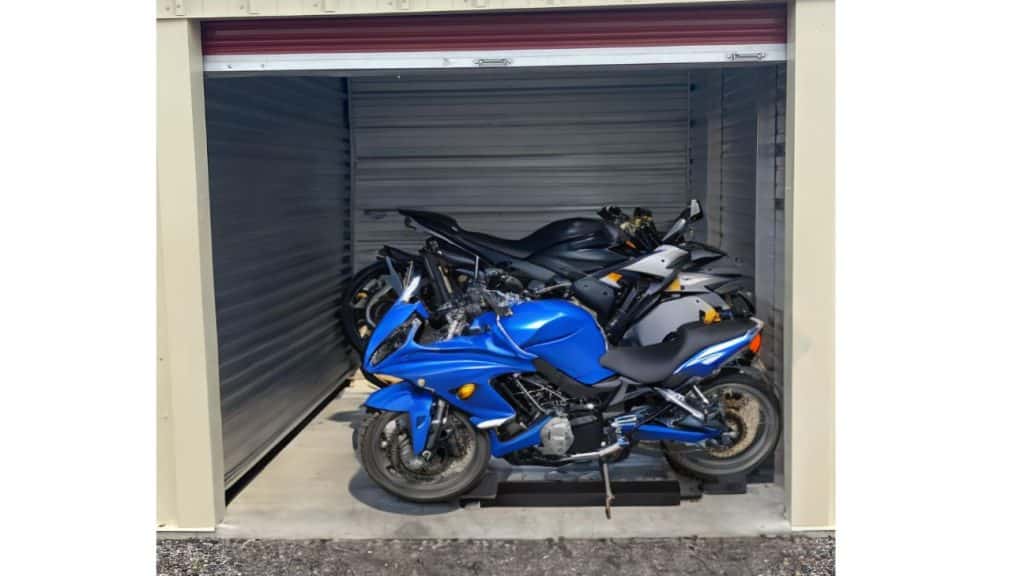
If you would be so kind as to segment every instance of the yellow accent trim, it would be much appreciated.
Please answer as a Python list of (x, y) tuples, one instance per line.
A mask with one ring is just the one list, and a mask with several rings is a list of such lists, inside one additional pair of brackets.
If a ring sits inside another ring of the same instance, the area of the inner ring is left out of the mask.
[(712, 308), (704, 312), (703, 321), (704, 324), (712, 324), (720, 321), (722, 319), (716, 309)]

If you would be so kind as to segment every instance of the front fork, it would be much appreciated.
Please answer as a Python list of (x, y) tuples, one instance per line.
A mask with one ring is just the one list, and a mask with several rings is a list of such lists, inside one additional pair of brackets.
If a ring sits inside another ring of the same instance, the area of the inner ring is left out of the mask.
[(424, 460), (429, 461), (433, 455), (438, 438), (444, 425), (447, 425), (448, 409), (449, 405), (443, 398), (437, 397), (435, 405), (434, 414), (431, 420), (424, 449), (420, 455)]

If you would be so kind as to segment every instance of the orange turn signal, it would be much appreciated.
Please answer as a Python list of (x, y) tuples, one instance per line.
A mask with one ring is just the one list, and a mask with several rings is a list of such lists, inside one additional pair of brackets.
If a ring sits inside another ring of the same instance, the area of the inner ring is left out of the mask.
[(758, 332), (751, 341), (749, 345), (749, 349), (755, 354), (759, 353), (761, 347), (762, 341), (762, 337), (760, 332)]
[(473, 383), (468, 383), (459, 387), (456, 391), (456, 396), (461, 400), (465, 400), (469, 398), (475, 391), (476, 385)]

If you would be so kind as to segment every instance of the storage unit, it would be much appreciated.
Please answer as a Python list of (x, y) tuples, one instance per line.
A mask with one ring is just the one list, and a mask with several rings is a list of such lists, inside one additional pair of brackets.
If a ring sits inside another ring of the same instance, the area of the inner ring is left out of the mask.
[[(693, 196), (703, 200), (707, 211), (701, 239), (726, 250), (756, 282), (760, 315), (766, 322), (764, 360), (773, 373), (779, 363), (775, 348), (774, 255), (782, 238), (775, 235), (776, 157), (767, 157), (759, 188), (757, 150), (774, 152), (774, 132), (758, 134), (758, 101), (774, 108), (774, 88), (777, 64), (692, 70), (687, 67), (452, 71), (347, 78), (306, 76), (210, 77), (206, 85), (214, 266), (217, 302), (226, 479), (229, 484), (328, 392), (353, 365), (341, 337), (338, 316), (340, 286), (347, 275), (371, 263), (385, 243), (415, 252), (425, 236), (406, 227), (396, 208), (415, 207), (451, 214), (466, 228), (507, 237), (521, 237), (558, 217), (592, 217), (605, 204), (652, 209), (664, 230)], [(758, 193), (772, 209), (757, 219)], [(705, 178), (694, 180), (698, 160)], [(759, 261), (754, 246), (767, 247)]]
[[(191, 134), (206, 132), (207, 146), (192, 171), (209, 162), (209, 246), (200, 225), (197, 254), (213, 281), (198, 278), (200, 300), (212, 299), (216, 328), (216, 370), (195, 386), (216, 386), (220, 421), (210, 423), (207, 456), (223, 466), (223, 483), (233, 482), (354, 367), (337, 327), (337, 289), (354, 268), (367, 264), (382, 243), (412, 248), (422, 240), (389, 211), (402, 205), (448, 212), (469, 228), (507, 236), (519, 236), (554, 218), (591, 214), (604, 203), (651, 207), (662, 222), (671, 219), (691, 196), (703, 199), (708, 213), (700, 237), (740, 258), (757, 283), (759, 314), (768, 321), (766, 352), (780, 382), (782, 378), (782, 325), (787, 286), (786, 210), (785, 148), (787, 26), (787, 5), (737, 2), (731, 5), (373, 17), (212, 20), (201, 25), (205, 93), (186, 81), (187, 97), (207, 118), (192, 117)], [(165, 27), (166, 46), (185, 46), (185, 52), (165, 55), (164, 68), (197, 72), (201, 30), (194, 22), (185, 28)], [(204, 181), (199, 180), (199, 221), (203, 223)], [(202, 17), (221, 15), (204, 3)], [(162, 97), (175, 91), (167, 81), (160, 88)], [(206, 313), (196, 317), (199, 326), (211, 324)]]

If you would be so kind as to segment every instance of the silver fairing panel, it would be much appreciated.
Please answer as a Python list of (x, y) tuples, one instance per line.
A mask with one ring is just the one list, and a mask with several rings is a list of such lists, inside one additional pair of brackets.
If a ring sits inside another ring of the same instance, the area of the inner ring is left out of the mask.
[(686, 251), (675, 246), (667, 245), (662, 245), (657, 248), (649, 255), (627, 266), (623, 270), (651, 275), (663, 278), (674, 272), (670, 266), (674, 262), (680, 257), (685, 255)]
[(650, 311), (646, 316), (632, 326), (623, 336), (622, 343), (645, 346), (662, 342), (669, 334), (677, 329), (680, 325), (701, 320), (700, 313), (714, 308), (728, 309), (726, 302), (713, 292), (703, 294), (683, 297), (663, 302)]

